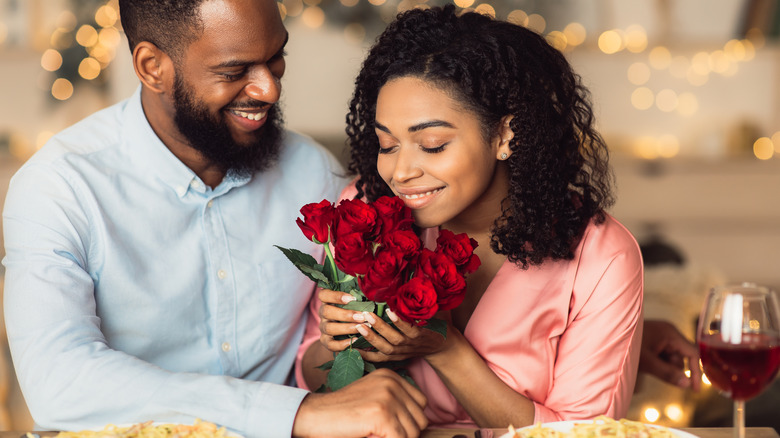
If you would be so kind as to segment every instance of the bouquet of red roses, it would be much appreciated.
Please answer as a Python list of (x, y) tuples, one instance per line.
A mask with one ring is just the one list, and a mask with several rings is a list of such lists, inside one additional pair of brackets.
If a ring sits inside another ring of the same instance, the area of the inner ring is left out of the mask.
[[(435, 250), (424, 248), (420, 239), (413, 230), (411, 211), (399, 198), (383, 196), (371, 204), (358, 200), (343, 200), (336, 206), (327, 200), (303, 206), (300, 211), (304, 218), (295, 220), (307, 239), (324, 246), (326, 257), (324, 264), (320, 264), (311, 256), (294, 249), (279, 248), (298, 269), (321, 287), (349, 293), (357, 299), (341, 307), (364, 312), (372, 312), (389, 324), (393, 323), (383, 312), (387, 306), (401, 319), (446, 335), (446, 322), (433, 318), (437, 312), (455, 308), (464, 300), (466, 285), (465, 276), (478, 268), (481, 262), (474, 252), (478, 242), (464, 234), (457, 235), (447, 230), (441, 230)], [(332, 390), (337, 390), (376, 368), (376, 364), (364, 362), (357, 348), (371, 348), (370, 344), (357, 334), (358, 339), (346, 350), (337, 353), (334, 360), (320, 366), (324, 370), (330, 369), (326, 386)]]

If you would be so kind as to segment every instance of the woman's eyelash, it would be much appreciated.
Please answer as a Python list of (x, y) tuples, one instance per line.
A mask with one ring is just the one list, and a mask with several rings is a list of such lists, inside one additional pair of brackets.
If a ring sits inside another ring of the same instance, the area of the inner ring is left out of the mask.
[(422, 149), (427, 153), (432, 153), (430, 154), (442, 152), (448, 144), (449, 143), (445, 143), (437, 147), (432, 148), (428, 148), (424, 147)]
[(389, 147), (385, 148), (380, 147), (378, 153), (381, 154), (387, 154), (391, 153), (394, 148), (393, 147)]

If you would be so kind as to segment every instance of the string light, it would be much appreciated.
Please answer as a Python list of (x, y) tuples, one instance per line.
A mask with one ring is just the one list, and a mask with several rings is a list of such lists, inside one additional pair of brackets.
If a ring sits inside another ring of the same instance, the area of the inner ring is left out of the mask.
[(660, 417), (660, 413), (657, 409), (653, 408), (647, 408), (643, 413), (644, 418), (649, 422), (652, 423), (657, 422)]
[(756, 158), (760, 160), (768, 160), (773, 157), (774, 153), (774, 147), (773, 143), (771, 139), (767, 137), (761, 137), (755, 141), (753, 145), (753, 152)]

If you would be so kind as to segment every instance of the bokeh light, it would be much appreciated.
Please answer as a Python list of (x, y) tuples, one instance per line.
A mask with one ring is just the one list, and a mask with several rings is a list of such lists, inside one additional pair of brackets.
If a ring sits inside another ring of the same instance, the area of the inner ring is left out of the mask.
[(324, 11), (320, 8), (316, 6), (306, 7), (301, 16), (303, 23), (307, 26), (311, 28), (319, 28), (324, 24), (325, 20), (325, 15)]
[(647, 408), (643, 413), (643, 415), (644, 419), (651, 423), (657, 422), (660, 417), (660, 413), (657, 409), (653, 408)]
[(572, 22), (565, 27), (563, 31), (569, 45), (574, 47), (583, 44), (586, 38), (587, 34), (585, 27), (580, 23)]
[(635, 24), (627, 27), (625, 31), (625, 46), (627, 50), (633, 53), (642, 53), (646, 48), (648, 43), (647, 38), (647, 34), (644, 28), (640, 25)]
[(494, 18), (496, 17), (496, 12), (494, 8), (494, 7), (487, 3), (482, 3), (475, 8), (475, 12)]
[(771, 139), (767, 137), (761, 137), (754, 142), (753, 146), (753, 150), (754, 154), (758, 159), (763, 160), (767, 160), (773, 157), (774, 153), (774, 147), (773, 143)]
[[(507, 21), (508, 21), (514, 24), (526, 27), (529, 21), (528, 14), (522, 10), (517, 9), (512, 11), (508, 14)], [(457, 5), (461, 0), (455, 0)]]
[(669, 49), (664, 46), (656, 46), (650, 51), (649, 56), (649, 60), (650, 64), (654, 69), (661, 70), (667, 69), (670, 66), (672, 57)]
[(532, 14), (528, 16), (528, 22), (527, 27), (530, 29), (535, 31), (539, 33), (543, 33), (545, 29), (547, 24), (545, 19), (541, 15), (537, 14)]
[(623, 49), (623, 39), (620, 34), (617, 30), (609, 30), (602, 33), (599, 37), (598, 42), (598, 46), (601, 51), (606, 54), (613, 54), (618, 52)]
[(95, 22), (100, 26), (105, 28), (113, 26), (117, 21), (119, 17), (118, 11), (110, 5), (103, 5), (96, 10), (95, 17)]
[(74, 89), (72, 83), (68, 80), (64, 78), (58, 78), (53, 82), (51, 89), (51, 94), (55, 99), (63, 101), (69, 99), (73, 94)]
[(646, 63), (642, 62), (635, 62), (629, 66), (627, 73), (630, 82), (635, 85), (642, 85), (646, 84), (649, 80), (651, 75), (651, 71), (649, 67)]
[(653, 92), (649, 88), (645, 87), (639, 87), (632, 93), (631, 98), (631, 102), (633, 107), (640, 110), (646, 110), (652, 107), (655, 98)]
[(63, 60), (62, 56), (57, 50), (53, 49), (48, 49), (42, 54), (41, 61), (41, 65), (43, 69), (52, 72), (58, 70), (62, 66)]
[(559, 31), (552, 31), (546, 35), (546, 39), (551, 46), (560, 51), (564, 51), (568, 45), (567, 39), (564, 33)]
[(664, 89), (659, 91), (655, 98), (656, 102), (656, 106), (663, 112), (669, 112), (674, 111), (677, 107), (678, 103), (678, 99), (677, 94), (674, 90), (668, 89)]
[(87, 80), (92, 80), (98, 77), (101, 71), (101, 65), (96, 59), (89, 57), (83, 59), (79, 65), (78, 70), (79, 75), (83, 78)]
[(683, 419), (683, 408), (678, 404), (674, 403), (667, 405), (664, 409), (664, 413), (667, 417), (673, 421), (678, 422)]

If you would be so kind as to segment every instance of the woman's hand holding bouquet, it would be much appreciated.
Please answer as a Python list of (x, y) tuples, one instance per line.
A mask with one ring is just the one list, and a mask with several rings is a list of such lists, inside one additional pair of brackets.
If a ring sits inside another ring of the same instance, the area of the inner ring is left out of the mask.
[(293, 249), (280, 248), (299, 269), (322, 288), (318, 296), (324, 304), (320, 310), (323, 343), (332, 351), (336, 352), (334, 360), (322, 365), (321, 369), (330, 369), (326, 387), (332, 390), (339, 389), (378, 367), (391, 367), (404, 376), (403, 359), (439, 350), (446, 339), (447, 322), (434, 317), (458, 306), (465, 296), (465, 276), (479, 268), (480, 260), (474, 253), (477, 243), (466, 235), (442, 230), (435, 250), (426, 249), (412, 228), (411, 210), (396, 197), (382, 197), (371, 204), (359, 200), (342, 200), (337, 207), (326, 200), (301, 208), (303, 219), (296, 219), (306, 238), (325, 247), (326, 261), (321, 265), (309, 255)]

